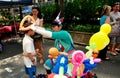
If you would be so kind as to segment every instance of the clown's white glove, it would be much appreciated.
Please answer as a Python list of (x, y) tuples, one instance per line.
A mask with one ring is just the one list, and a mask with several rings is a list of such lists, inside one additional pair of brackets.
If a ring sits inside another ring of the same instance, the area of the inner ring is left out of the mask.
[(33, 24), (28, 27), (28, 28), (32, 29), (34, 32), (36, 29), (36, 28), (34, 24)]
[(31, 29), (35, 32), (44, 36), (44, 37), (51, 38), (52, 36), (52, 32), (46, 30), (42, 27), (39, 27), (37, 26), (32, 25), (28, 27)]

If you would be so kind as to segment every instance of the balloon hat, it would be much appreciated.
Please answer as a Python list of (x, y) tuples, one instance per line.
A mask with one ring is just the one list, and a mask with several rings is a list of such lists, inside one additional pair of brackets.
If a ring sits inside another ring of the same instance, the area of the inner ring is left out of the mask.
[(28, 18), (32, 20), (32, 25), (35, 25), (35, 21), (33, 17), (29, 15), (28, 15), (24, 17), (20, 23), (20, 25), (19, 30), (22, 31), (26, 31), (24, 30), (25, 26), (24, 28), (24, 23)]
[(60, 11), (57, 16), (55, 20), (52, 22), (57, 23), (57, 24), (59, 27), (62, 23), (64, 19), (64, 17), (60, 18), (61, 11)]

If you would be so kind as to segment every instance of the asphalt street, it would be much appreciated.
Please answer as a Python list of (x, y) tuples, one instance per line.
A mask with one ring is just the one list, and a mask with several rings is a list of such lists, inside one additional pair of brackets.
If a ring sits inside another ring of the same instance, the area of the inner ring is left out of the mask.
[[(1, 53), (0, 54), (0, 78), (26, 78), (26, 75), (24, 71), (24, 66), (22, 57), (21, 53), (22, 55), (22, 48), (21, 39), (19, 38), (12, 38), (14, 39), (9, 39), (5, 41), (3, 41), (4, 49), (5, 50)], [(91, 71), (92, 73), (97, 75), (98, 77), (99, 78), (120, 78), (120, 54), (117, 56), (111, 56), (109, 53), (108, 56), (112, 59), (108, 61), (102, 61), (96, 68)], [(52, 40), (44, 39), (43, 43), (44, 53), (44, 58), (46, 61), (48, 54), (48, 50), (52, 47), (54, 46), (54, 41)], [(38, 64), (37, 69), (37, 74), (44, 73), (46, 73), (43, 67), (43, 64)], [(77, 50), (81, 50), (86, 51), (85, 48), (85, 46), (75, 45), (77, 46), (75, 46)]]

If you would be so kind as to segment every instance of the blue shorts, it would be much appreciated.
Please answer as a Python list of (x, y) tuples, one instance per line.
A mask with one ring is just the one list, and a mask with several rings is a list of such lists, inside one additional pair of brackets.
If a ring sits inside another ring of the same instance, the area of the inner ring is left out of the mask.
[(26, 74), (30, 76), (30, 78), (35, 78), (37, 77), (33, 77), (36, 76), (36, 66), (31, 66), (31, 68), (29, 68), (25, 66), (25, 70)]

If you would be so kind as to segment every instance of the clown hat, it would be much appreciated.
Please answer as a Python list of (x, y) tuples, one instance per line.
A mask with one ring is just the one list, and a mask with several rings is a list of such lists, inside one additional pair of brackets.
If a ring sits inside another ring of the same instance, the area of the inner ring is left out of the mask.
[(60, 11), (56, 18), (52, 23), (52, 25), (58, 25), (58, 26), (62, 25), (64, 18), (65, 17), (60, 18), (61, 11)]

